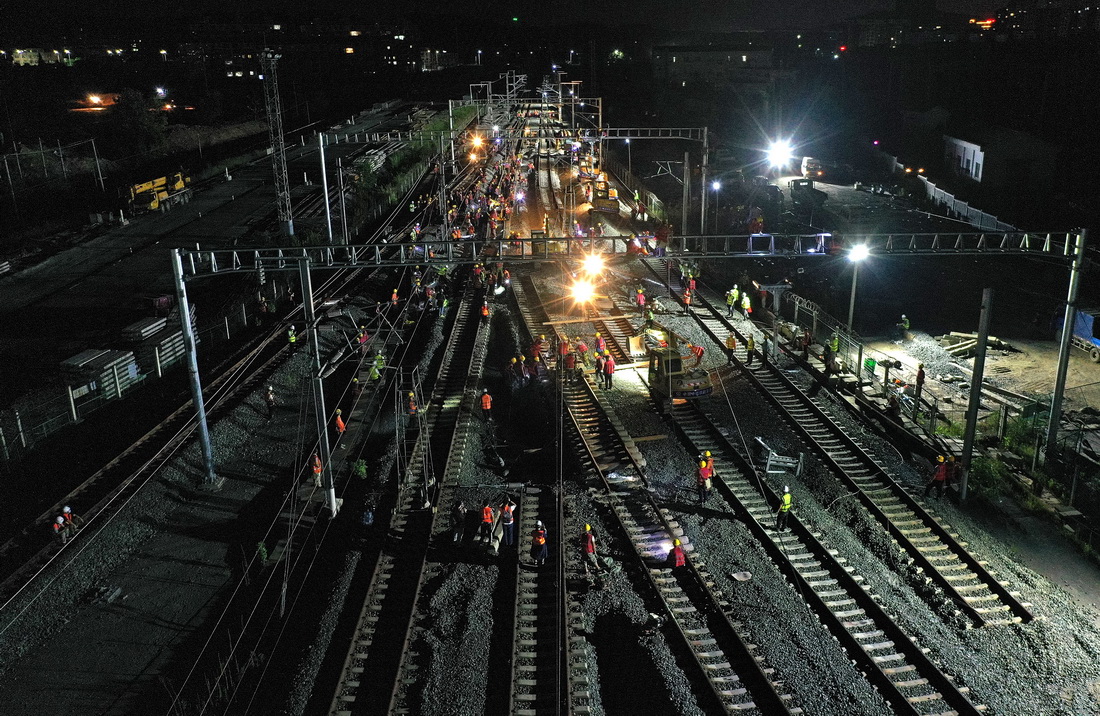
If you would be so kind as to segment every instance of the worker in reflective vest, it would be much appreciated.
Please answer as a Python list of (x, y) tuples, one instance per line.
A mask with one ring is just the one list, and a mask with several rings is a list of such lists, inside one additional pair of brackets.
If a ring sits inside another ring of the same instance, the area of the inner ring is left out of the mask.
[(726, 293), (727, 316), (732, 316), (739, 297), (739, 291), (737, 285), (734, 285), (734, 287)]
[(601, 564), (596, 551), (596, 541), (590, 525), (586, 523), (585, 528), (585, 532), (583, 536), (583, 546), (586, 560), (585, 568), (587, 572), (590, 565), (597, 571), (603, 571), (603, 565)]
[(533, 533), (532, 557), (536, 566), (542, 566), (545, 562), (548, 556), (547, 533), (542, 521), (538, 521), (536, 528)]
[(789, 486), (784, 486), (784, 492), (780, 499), (780, 503), (777, 512), (776, 527), (776, 531), (779, 532), (787, 530), (787, 520), (792, 504), (792, 497), (790, 493)]
[(480, 310), (482, 318), (486, 320), (490, 317), (490, 310), (488, 306), (487, 301), (484, 301), (482, 306)]
[(926, 486), (922, 496), (927, 497), (930, 491), (935, 489), (937, 493), (937, 498), (943, 497), (949, 473), (952, 469), (946, 462), (945, 457), (941, 455), (937, 457), (937, 464), (933, 472), (932, 478)]
[(312, 458), (312, 468), (315, 487), (321, 487), (322, 463), (318, 455), (315, 453)]
[(575, 337), (576, 349), (579, 355), (581, 361), (584, 366), (587, 367), (589, 362), (588, 357), (589, 348), (586, 343), (582, 340), (580, 336)]
[(686, 557), (679, 539), (674, 539), (672, 548), (669, 554), (669, 561), (674, 569), (686, 566)]
[(746, 291), (743, 296), (741, 302), (742, 310), (746, 318), (751, 318), (752, 311), (751, 298), (748, 292)]
[(597, 350), (594, 365), (594, 376), (597, 386), (603, 386), (604, 382), (604, 374), (603, 370), (605, 358), (602, 352), (598, 351)]
[(482, 411), (484, 420), (487, 422), (492, 420), (491, 407), (492, 409), (492, 398), (486, 388), (484, 390), (480, 400), (480, 404)]
[(479, 538), (484, 538), (487, 542), (491, 537), (492, 530), (494, 519), (494, 510), (487, 501), (483, 506), (482, 511), (482, 518), (479, 529)]
[(698, 464), (697, 477), (697, 487), (699, 503), (703, 504), (710, 493), (712, 485), (713, 470), (705, 460), (700, 460)]
[(603, 371), (604, 376), (605, 388), (609, 390), (613, 387), (613, 376), (615, 372), (616, 364), (612, 356), (607, 352), (604, 358)]
[(412, 391), (407, 393), (408, 403), (408, 415), (413, 416), (417, 415), (418, 411), (418, 407), (415, 399), (415, 395)]
[(606, 341), (598, 331), (595, 335), (595, 346), (597, 353), (603, 353), (607, 348)]
[(516, 505), (507, 497), (500, 507), (500, 520), (503, 526), (502, 543), (507, 546), (511, 546), (514, 542), (514, 516), (513, 512)]
[(297, 337), (295, 326), (291, 325), (287, 331), (287, 337), (288, 343), (292, 344), (296, 343)]
[(691, 353), (696, 359), (692, 367), (694, 368), (700, 366), (705, 350), (702, 345), (694, 344), (689, 344), (689, 346)]
[(64, 517), (59, 515), (55, 520), (53, 527), (55, 534), (61, 542), (62, 544), (66, 544), (70, 536), (69, 531), (66, 527)]
[(341, 438), (346, 430), (346, 424), (342, 417), (342, 410), (337, 409), (335, 413), (335, 418), (334, 422), (337, 433), (337, 437)]
[(746, 360), (746, 365), (751, 365), (754, 359), (755, 343), (754, 335), (750, 334), (747, 338), (746, 343), (746, 351), (747, 355)]
[(730, 332), (726, 338), (725, 345), (727, 352), (728, 363), (732, 363), (737, 346), (737, 341), (733, 332)]

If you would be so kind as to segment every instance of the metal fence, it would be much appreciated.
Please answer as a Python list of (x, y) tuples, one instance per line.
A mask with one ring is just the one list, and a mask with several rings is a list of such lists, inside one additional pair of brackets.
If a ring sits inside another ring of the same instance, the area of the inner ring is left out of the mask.
[[(112, 390), (99, 386), (83, 395), (76, 395), (68, 384), (60, 379), (19, 399), (15, 403), (0, 411), (0, 459), (9, 464), (16, 462), (52, 435), (83, 420), (89, 415), (113, 401), (127, 396), (147, 381), (158, 379), (156, 366), (141, 366), (145, 370), (136, 374), (132, 380), (117, 382)], [(270, 315), (261, 309), (261, 301), (254, 299), (239, 299), (228, 306), (214, 318), (201, 324), (196, 330), (196, 339), (200, 347), (211, 347), (224, 344), (246, 329), (253, 328), (270, 319)], [(278, 301), (286, 295), (283, 289), (272, 282), (263, 287), (263, 296)], [(160, 362), (160, 369), (167, 374), (182, 367), (185, 361), (182, 355), (169, 362)], [(130, 349), (120, 338), (106, 342)]]
[[(1018, 231), (1017, 227), (1001, 221), (995, 216), (971, 206), (966, 202), (957, 199), (954, 195), (939, 188), (925, 176), (917, 176), (923, 186), (926, 198), (953, 218), (963, 221), (985, 230), (996, 231)], [(895, 156), (880, 152), (881, 156), (887, 164), (889, 170), (892, 175), (905, 176), (906, 168)]]

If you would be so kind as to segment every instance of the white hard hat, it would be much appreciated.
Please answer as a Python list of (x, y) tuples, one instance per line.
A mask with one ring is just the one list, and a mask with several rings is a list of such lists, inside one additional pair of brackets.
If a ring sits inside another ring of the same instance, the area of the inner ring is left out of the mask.
[(784, 493), (788, 493), (790, 492), (789, 488), (790, 487), (785, 485), (784, 488)]
[(543, 527), (543, 523), (540, 519), (538, 522), (537, 520), (537, 526), (538, 528), (542, 528)]
[(64, 506), (63, 509), (63, 513), (67, 514), (72, 512), (71, 507), (69, 506)]
[(55, 521), (59, 524), (64, 524), (65, 521), (63, 516), (58, 516)]

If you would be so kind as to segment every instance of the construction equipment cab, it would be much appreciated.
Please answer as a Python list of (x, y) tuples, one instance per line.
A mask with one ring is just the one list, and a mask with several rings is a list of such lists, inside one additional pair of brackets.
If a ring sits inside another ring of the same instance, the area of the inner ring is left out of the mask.
[(824, 176), (825, 172), (822, 162), (815, 158), (806, 156), (802, 158), (801, 167), (801, 172), (804, 178), (819, 178)]
[(686, 369), (683, 362), (693, 356), (682, 356), (680, 346), (682, 339), (669, 329), (662, 325), (654, 322), (643, 334), (649, 359), (648, 378), (650, 389), (658, 400), (659, 407), (664, 410), (677, 402), (709, 395), (714, 391), (708, 371), (700, 369)]

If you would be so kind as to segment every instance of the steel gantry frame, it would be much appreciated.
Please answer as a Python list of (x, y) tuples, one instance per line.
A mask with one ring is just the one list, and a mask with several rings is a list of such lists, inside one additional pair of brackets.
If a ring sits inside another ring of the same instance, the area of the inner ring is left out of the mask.
[(264, 50), (260, 58), (266, 110), (268, 119), (268, 131), (272, 152), (272, 161), (278, 218), (286, 236), (294, 236), (290, 188), (287, 170), (285, 144), (283, 129), (281, 106), (277, 80), (277, 63), (281, 55), (271, 50)]
[[(265, 271), (300, 271), (307, 329), (314, 327), (312, 296), (309, 286), (309, 270), (377, 266), (401, 267), (438, 263), (468, 262), (479, 256), (493, 256), (515, 263), (580, 260), (594, 251), (612, 255), (627, 255), (629, 242), (604, 239), (597, 242), (562, 236), (523, 240), (518, 248), (505, 241), (445, 241), (359, 245), (220, 249), (173, 249), (173, 265), (182, 315), (188, 315), (187, 281), (226, 274)], [(1080, 274), (1084, 263), (1087, 231), (1071, 232), (1005, 232), (844, 235), (843, 242), (834, 234), (690, 236), (670, 238), (668, 252), (678, 258), (818, 257), (843, 254), (846, 246), (864, 244), (876, 255), (1003, 256), (1043, 256), (1072, 262), (1063, 326), (1074, 326)], [(182, 321), (185, 342), (208, 482), (217, 480), (202, 398), (193, 330), (188, 321)], [(1046, 440), (1047, 458), (1054, 454), (1068, 367), (1070, 332), (1063, 329)], [(334, 515), (336, 504), (328, 455), (327, 434), (318, 364), (313, 372), (319, 397), (317, 417), (324, 463), (324, 483)], [(309, 330), (315, 364), (320, 360), (315, 330)], [(430, 245), (434, 256), (426, 256)]]

